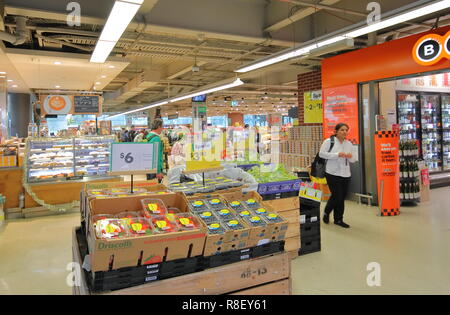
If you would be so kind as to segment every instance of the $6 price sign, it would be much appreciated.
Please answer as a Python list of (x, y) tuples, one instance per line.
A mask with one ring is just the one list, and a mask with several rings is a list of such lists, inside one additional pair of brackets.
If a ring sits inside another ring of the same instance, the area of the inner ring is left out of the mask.
[(124, 160), (125, 162), (129, 164), (133, 163), (134, 159), (131, 154), (132, 154), (131, 152), (126, 154), (125, 153), (121, 153), (120, 156), (120, 158)]

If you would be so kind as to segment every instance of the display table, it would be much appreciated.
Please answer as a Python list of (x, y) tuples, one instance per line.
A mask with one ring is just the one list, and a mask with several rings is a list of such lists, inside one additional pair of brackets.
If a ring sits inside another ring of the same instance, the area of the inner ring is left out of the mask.
[(22, 167), (8, 167), (6, 168), (0, 168), (0, 193), (6, 197), (6, 204), (4, 205), (5, 209), (14, 208), (19, 208), (19, 197), (23, 191), (22, 182), (23, 171)]
[[(103, 178), (99, 177), (94, 179), (60, 182), (34, 183), (29, 185), (33, 193), (40, 199), (51, 205), (64, 204), (70, 203), (74, 201), (80, 200), (80, 192), (86, 183), (105, 182), (117, 182), (123, 180), (119, 177), (113, 177)], [(25, 196), (25, 208), (31, 208), (38, 207), (40, 206), (26, 191)]]
[[(247, 295), (290, 295), (292, 290), (292, 285), (290, 275), (291, 269), (289, 256), (286, 252), (270, 256), (266, 256), (231, 264), (181, 276), (153, 282), (147, 284), (115, 291), (99, 293), (103, 295), (213, 295), (224, 294)], [(75, 276), (75, 283), (80, 285), (73, 287), (73, 295), (89, 295), (94, 294), (89, 290), (85, 273), (83, 271), (80, 273), (74, 272)], [(81, 256), (75, 228), (73, 231), (73, 242), (72, 247), (73, 261), (81, 266), (83, 262)]]

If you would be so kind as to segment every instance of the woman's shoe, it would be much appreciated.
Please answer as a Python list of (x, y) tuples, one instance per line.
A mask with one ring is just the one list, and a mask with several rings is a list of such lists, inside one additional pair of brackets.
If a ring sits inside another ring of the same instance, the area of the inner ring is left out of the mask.
[(337, 221), (339, 222), (334, 222), (334, 224), (338, 225), (344, 228), (350, 228), (350, 226), (342, 221)]
[(324, 214), (323, 218), (323, 222), (327, 224), (329, 224), (329, 215), (325, 214)]

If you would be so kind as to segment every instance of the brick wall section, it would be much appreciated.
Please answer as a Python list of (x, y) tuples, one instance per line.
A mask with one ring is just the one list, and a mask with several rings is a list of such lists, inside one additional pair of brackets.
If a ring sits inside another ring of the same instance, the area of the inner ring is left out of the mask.
[(298, 75), (298, 102), (299, 106), (298, 110), (299, 116), (299, 126), (320, 126), (323, 124), (304, 124), (304, 92), (312, 91), (317, 90), (322, 90), (322, 83), (321, 70), (315, 71)]

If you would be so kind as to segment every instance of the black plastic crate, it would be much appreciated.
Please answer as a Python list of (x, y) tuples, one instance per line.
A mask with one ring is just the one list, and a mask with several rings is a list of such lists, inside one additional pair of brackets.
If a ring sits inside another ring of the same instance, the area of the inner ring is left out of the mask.
[(161, 263), (161, 267), (159, 275), (161, 279), (165, 279), (183, 275), (200, 271), (202, 271), (205, 269), (203, 260), (203, 256), (197, 256), (195, 257), (187, 258), (170, 261), (168, 261)]
[(301, 237), (301, 247), (299, 250), (299, 255), (303, 255), (316, 252), (321, 251), (321, 238), (319, 237)]
[(305, 198), (300, 197), (300, 214), (302, 211), (309, 211), (317, 209), (321, 210), (320, 209), (321, 204), (320, 202)]
[(299, 191), (290, 191), (292, 192), (276, 193), (270, 194), (266, 194), (261, 196), (264, 201), (267, 200), (271, 200), (282, 199), (287, 198), (296, 197), (299, 195)]
[(320, 237), (320, 220), (317, 222), (300, 224), (300, 234), (301, 238), (306, 237), (304, 238), (313, 237)]
[(122, 279), (139, 278), (143, 279), (147, 277), (152, 275), (159, 274), (161, 266), (161, 264), (153, 264), (149, 265), (132, 267), (121, 268), (116, 270), (95, 272), (90, 275), (94, 282), (97, 281), (101, 281), (105, 279)]
[(158, 274), (154, 274), (146, 277), (141, 277), (135, 278), (131, 277), (117, 278), (106, 278), (102, 280), (92, 281), (90, 287), (90, 289), (94, 292), (114, 291), (115, 290), (123, 289), (148, 283), (156, 281), (160, 279)]
[(300, 210), (300, 224), (311, 223), (319, 222), (320, 220), (320, 209), (316, 208), (317, 209), (313, 209), (305, 210), (306, 209)]
[(217, 254), (212, 256), (204, 257), (205, 265), (206, 268), (212, 268), (245, 260), (252, 258), (252, 251), (251, 247), (246, 249), (238, 250), (225, 252)]
[(250, 257), (254, 258), (268, 255), (284, 251), (284, 249), (285, 241), (283, 240), (284, 241), (273, 242), (258, 246), (252, 248), (252, 256)]

